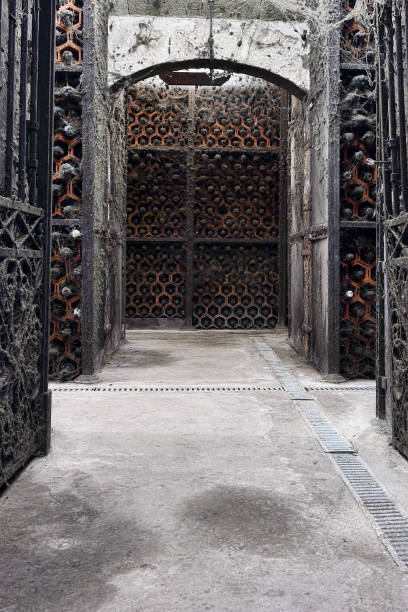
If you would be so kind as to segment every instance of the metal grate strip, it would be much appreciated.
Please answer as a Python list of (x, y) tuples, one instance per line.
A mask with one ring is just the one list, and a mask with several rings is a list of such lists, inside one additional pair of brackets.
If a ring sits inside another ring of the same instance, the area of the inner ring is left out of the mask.
[[(396, 562), (404, 571), (408, 571), (408, 515), (398, 507), (351, 447), (327, 420), (316, 402), (308, 399), (294, 399), (294, 403), (328, 455), (338, 470), (343, 480), (356, 499), (368, 513), (382, 541)], [(283, 364), (279, 358), (264, 341), (257, 339), (255, 343), (274, 373), (281, 382), (287, 391), (292, 390), (287, 394), (293, 398), (293, 390), (297, 385), (297, 393), (301, 395), (301, 386), (297, 381), (289, 368)], [(346, 386), (344, 390), (361, 390), (361, 387), (356, 386), (351, 388)], [(308, 388), (308, 390), (320, 390), (323, 388)], [(332, 390), (339, 390), (338, 386)]]
[(197, 392), (201, 393), (222, 392), (253, 392), (276, 391), (284, 391), (283, 387), (267, 385), (238, 385), (227, 384), (223, 385), (159, 385), (123, 386), (114, 385), (104, 386), (91, 386), (87, 385), (75, 386), (49, 386), (53, 392), (123, 392), (152, 393), (163, 392), (190, 393)]
[(308, 387), (310, 386), (305, 387), (306, 391), (310, 392), (311, 391), (366, 391), (371, 391), (375, 392), (376, 388), (375, 384), (371, 385), (372, 386), (367, 385), (363, 386), (347, 386), (343, 385), (327, 386), (320, 386)]
[(334, 455), (333, 460), (339, 471), (344, 481), (358, 501), (363, 505), (370, 516), (386, 547), (397, 563), (404, 571), (408, 571), (408, 517), (392, 500), (388, 494), (371, 474), (360, 458), (352, 455)]

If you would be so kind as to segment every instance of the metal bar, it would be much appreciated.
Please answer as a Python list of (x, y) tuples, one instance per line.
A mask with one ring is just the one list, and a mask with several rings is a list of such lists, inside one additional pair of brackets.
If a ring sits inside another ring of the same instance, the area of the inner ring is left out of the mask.
[(281, 96), (280, 115), (280, 143), (279, 176), (280, 201), (279, 212), (279, 304), (278, 323), (279, 327), (285, 327), (287, 324), (287, 311), (288, 307), (287, 298), (287, 262), (288, 254), (287, 223), (287, 164), (288, 142), (288, 96), (287, 92), (282, 92)]
[(31, 54), (31, 66), (30, 93), (31, 97), (30, 102), (30, 120), (28, 126), (28, 161), (29, 199), (30, 204), (34, 204), (37, 199), (37, 170), (38, 162), (37, 158), (38, 118), (38, 66), (39, 32), (39, 0), (34, 0), (32, 8), (32, 31)]
[(40, 217), (43, 216), (44, 212), (42, 208), (32, 206), (24, 202), (17, 200), (6, 198), (0, 195), (0, 207), (9, 209), (16, 210)]
[(38, 92), (38, 105), (41, 110), (41, 122), (39, 128), (39, 137), (41, 144), (38, 154), (39, 167), (40, 171), (38, 177), (38, 197), (43, 206), (45, 212), (43, 225), (44, 241), (44, 255), (42, 310), (43, 322), (43, 332), (41, 374), (41, 385), (43, 416), (43, 438), (41, 445), (40, 452), (45, 453), (49, 451), (50, 435), (50, 398), (48, 388), (49, 334), (50, 308), (50, 279), (51, 257), (51, 227), (52, 217), (51, 194), (52, 168), (53, 98), (55, 19), (55, 0), (40, 0), (41, 17), (39, 31), (38, 66), (39, 70), (38, 75), (41, 86)]
[(96, 121), (95, 114), (96, 83), (94, 57), (95, 50), (94, 41), (96, 24), (95, 19), (96, 8), (94, 2), (85, 2), (83, 12), (83, 31), (87, 33), (84, 38), (83, 55), (83, 69), (84, 97), (82, 103), (82, 164), (87, 170), (82, 182), (82, 217), (87, 219), (87, 223), (83, 225), (82, 240), (82, 271), (81, 294), (81, 322), (82, 364), (82, 375), (94, 375), (96, 368), (96, 343), (97, 335), (95, 325), (95, 301), (97, 297), (95, 279), (96, 251), (95, 222), (95, 156), (93, 142)]
[(403, 225), (408, 222), (408, 213), (404, 213), (391, 219), (386, 220), (384, 223), (385, 227), (388, 228)]
[(365, 229), (375, 229), (376, 225), (376, 221), (359, 221), (355, 220), (357, 221), (340, 221), (340, 228)]
[[(227, 148), (218, 146), (208, 147), (197, 145), (194, 149), (199, 152), (214, 152), (241, 153), (257, 155), (272, 154), (280, 155), (280, 147), (275, 145), (265, 148), (254, 149), (253, 147), (233, 147)], [(187, 147), (154, 145), (131, 145), (128, 151), (158, 151), (174, 153), (175, 152), (184, 152), (188, 146)]]
[(340, 110), (340, 58), (341, 36), (340, 26), (333, 24), (338, 24), (341, 16), (341, 0), (330, 0), (332, 28), (329, 34), (329, 48), (328, 52), (329, 70), (329, 149), (328, 153), (329, 161), (328, 196), (328, 271), (328, 302), (330, 306), (328, 310), (327, 349), (327, 373), (339, 373), (340, 369), (340, 237)]
[(389, 134), (389, 145), (391, 152), (391, 163), (392, 171), (391, 176), (392, 194), (393, 192), (392, 208), (393, 214), (396, 215), (400, 213), (399, 198), (399, 185), (397, 129), (396, 119), (395, 92), (394, 65), (394, 51), (393, 38), (394, 30), (392, 20), (392, 6), (386, 8), (385, 16), (387, 27), (387, 59), (388, 93)]
[(130, 237), (126, 239), (126, 243), (183, 243), (204, 244), (202, 243), (211, 244), (232, 244), (255, 245), (279, 245), (279, 239), (264, 239), (226, 238), (188, 237), (175, 237), (171, 236), (169, 237)]
[(59, 219), (53, 218), (52, 221), (52, 225), (53, 227), (64, 226), (81, 226), (82, 224), (82, 220), (81, 218), (75, 219)]
[(194, 254), (194, 244), (193, 240), (194, 230), (194, 184), (195, 172), (194, 165), (195, 160), (194, 155), (195, 97), (195, 89), (189, 90), (189, 99), (188, 106), (189, 110), (188, 129), (187, 166), (186, 209), (186, 233), (187, 237), (186, 252), (185, 307), (186, 324), (192, 326), (193, 310), (193, 276)]
[(18, 178), (18, 196), (20, 200), (25, 200), (26, 194), (26, 131), (27, 119), (26, 115), (27, 111), (27, 78), (28, 32), (28, 0), (23, 0), (22, 5), (21, 38), (21, 52), (20, 75), (20, 110), (19, 133), (19, 155)]
[(398, 109), (399, 139), (401, 193), (402, 197), (402, 208), (408, 212), (408, 188), (407, 165), (406, 119), (405, 104), (404, 77), (403, 43), (402, 40), (402, 24), (401, 13), (399, 3), (396, 3), (394, 12), (395, 28), (396, 67), (397, 79)]
[(7, 115), (6, 138), (5, 149), (6, 161), (5, 194), (10, 197), (13, 189), (14, 177), (14, 144), (15, 104), (16, 68), (15, 48), (16, 46), (16, 0), (9, 0), (9, 25), (8, 48), (8, 55), (7, 59), (8, 69), (7, 92)]
[[(384, 419), (386, 415), (386, 391), (382, 382), (385, 376), (385, 337), (384, 270), (384, 265), (377, 265), (376, 286), (376, 417)], [(383, 61), (384, 57), (384, 25), (379, 13), (379, 8), (376, 4), (375, 16), (378, 35), (377, 52), (377, 77), (376, 81), (377, 103), (377, 124), (376, 153), (377, 159), (385, 159), (384, 142), (382, 135), (385, 129), (386, 121), (386, 108), (383, 88), (386, 86)], [(385, 198), (390, 196), (384, 193), (385, 179), (387, 168), (381, 165), (377, 174), (377, 198), (376, 237), (376, 259), (378, 263), (384, 261), (384, 222), (386, 202)], [(379, 185), (379, 180), (383, 189), (378, 189)]]
[[(127, 297), (126, 293), (127, 289), (127, 246), (126, 242), (127, 220), (127, 213), (126, 209), (127, 197), (127, 189), (128, 177), (127, 162), (129, 154), (129, 146), (127, 145), (125, 158), (126, 160), (123, 167), (123, 179), (126, 186), (126, 198), (125, 205), (122, 212), (122, 268), (121, 272), (122, 284), (121, 323), (122, 327), (121, 332), (121, 340), (124, 341), (126, 336), (126, 301)], [(128, 138), (129, 115), (128, 111), (129, 103), (129, 92), (127, 87), (124, 93), (124, 98), (125, 110), (124, 114), (125, 118), (125, 138)]]
[[(381, 139), (380, 159), (389, 159), (390, 153), (386, 141), (385, 135), (388, 130), (388, 116), (387, 107), (388, 91), (385, 67), (387, 54), (386, 39), (386, 33), (383, 16), (383, 11), (379, 23), (378, 50), (378, 55), (379, 69), (377, 79), (379, 87), (378, 91), (379, 95), (378, 101), (380, 112), (379, 118), (381, 122)], [(389, 164), (380, 166), (381, 174), (383, 180), (384, 188), (382, 192), (384, 199), (384, 216), (392, 215), (391, 173), (391, 169)]]
[(171, 236), (167, 237), (126, 237), (126, 243), (173, 243), (171, 242), (181, 243), (188, 242), (189, 238), (185, 236), (178, 237), (176, 236)]
[(0, 257), (21, 258), (26, 258), (39, 259), (43, 257), (42, 251), (39, 251), (27, 249), (22, 249), (12, 248), (0, 247)]

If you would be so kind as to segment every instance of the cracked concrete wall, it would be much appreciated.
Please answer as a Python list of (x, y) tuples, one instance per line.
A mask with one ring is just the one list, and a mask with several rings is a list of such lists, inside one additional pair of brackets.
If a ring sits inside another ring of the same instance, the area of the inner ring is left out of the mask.
[(83, 258), (82, 311), (83, 375), (93, 375), (102, 364), (104, 359), (105, 331), (105, 318), (107, 245), (109, 241), (108, 196), (108, 141), (108, 120), (110, 112), (110, 104), (107, 82), (107, 45), (108, 33), (107, 28), (108, 0), (87, 0), (84, 4), (84, 50), (83, 73), (84, 92), (83, 115), (83, 216), (85, 221), (83, 229)]
[(291, 117), (289, 128), (290, 158), (290, 186), (288, 196), (288, 207), (290, 211), (290, 223), (288, 228), (289, 238), (289, 256), (290, 278), (289, 302), (288, 306), (290, 342), (297, 352), (303, 352), (304, 295), (303, 243), (304, 218), (303, 203), (304, 175), (304, 104), (299, 100), (295, 98), (292, 100)]
[(126, 92), (123, 90), (111, 99), (109, 123), (109, 189), (107, 213), (107, 222), (109, 229), (109, 234), (106, 246), (106, 282), (105, 305), (105, 354), (109, 355), (117, 349), (123, 335), (123, 324), (125, 293), (126, 231), (127, 172), (127, 117)]
[(193, 18), (121, 16), (111, 16), (109, 20), (109, 85), (119, 83), (123, 85), (132, 81), (132, 74), (146, 72), (145, 76), (151, 76), (156, 72), (151, 68), (197, 61), (206, 62), (212, 57), (215, 62), (237, 67), (237, 73), (240, 66), (245, 66), (253, 71), (264, 71), (276, 75), (276, 84), (282, 86), (286, 85), (296, 95), (301, 96), (309, 90), (309, 62), (308, 27), (305, 22), (253, 20), (215, 19)]

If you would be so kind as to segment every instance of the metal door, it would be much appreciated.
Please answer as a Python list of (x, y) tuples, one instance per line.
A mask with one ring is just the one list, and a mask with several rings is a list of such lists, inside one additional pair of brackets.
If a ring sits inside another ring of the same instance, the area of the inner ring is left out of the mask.
[[(285, 175), (286, 147), (286, 121), (281, 126), (281, 94), (278, 89), (255, 78), (250, 85), (241, 86), (190, 88), (140, 86), (129, 91), (129, 145), (127, 255), (127, 324), (132, 327), (151, 326), (195, 327), (204, 329), (271, 328), (286, 322), (286, 218)], [(286, 97), (283, 93), (285, 113), (287, 108)]]
[(407, 0), (389, 0), (377, 13), (378, 43), (378, 86), (379, 102), (378, 124), (381, 137), (377, 163), (380, 170), (380, 191), (381, 214), (378, 221), (380, 238), (378, 248), (380, 260), (379, 296), (378, 365), (378, 417), (387, 416), (392, 426), (393, 445), (408, 458), (408, 185), (406, 108), (408, 92), (408, 4)]
[(49, 447), (50, 425), (50, 397), (47, 374), (48, 364), (50, 240), (51, 121), (55, 4), (54, 0), (0, 0), (1, 17), (0, 32), (1, 66), (0, 109), (0, 402), (0, 485), (5, 483), (32, 455), (46, 453)]

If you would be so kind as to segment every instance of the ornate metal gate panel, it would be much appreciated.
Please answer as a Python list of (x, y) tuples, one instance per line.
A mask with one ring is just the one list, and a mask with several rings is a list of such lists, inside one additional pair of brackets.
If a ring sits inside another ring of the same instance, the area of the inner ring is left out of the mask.
[(235, 85), (224, 88), (182, 88), (145, 85), (129, 89), (129, 140), (127, 258), (127, 323), (131, 326), (169, 325), (202, 328), (274, 328), (282, 310), (280, 322), (285, 322), (285, 288), (279, 289), (287, 276), (278, 272), (286, 267), (286, 212), (279, 202), (284, 200), (280, 177), (284, 170), (280, 156), (280, 91), (256, 78), (251, 85)]
[(34, 453), (43, 453), (48, 450), (50, 429), (50, 395), (48, 391), (48, 337), (49, 327), (50, 225), (51, 151), (50, 144), (53, 44), (55, 9), (52, 0), (11, 0), (0, 2), (1, 16), (0, 37), (2, 84), (0, 91), (0, 405), (0, 485), (5, 483)]
[(378, 414), (383, 417), (385, 412), (392, 426), (393, 445), (408, 458), (408, 186), (406, 109), (408, 90), (408, 0), (389, 0), (377, 15), (378, 37), (378, 71), (380, 108), (378, 118), (381, 141), (378, 164), (380, 168), (381, 192), (381, 217), (379, 221), (384, 241), (380, 246), (380, 254), (385, 258), (379, 269), (385, 276), (380, 280), (384, 291), (381, 301), (384, 305), (384, 328), (380, 337), (385, 340), (385, 350), (381, 341), (378, 348), (380, 365), (385, 367), (379, 374)]

